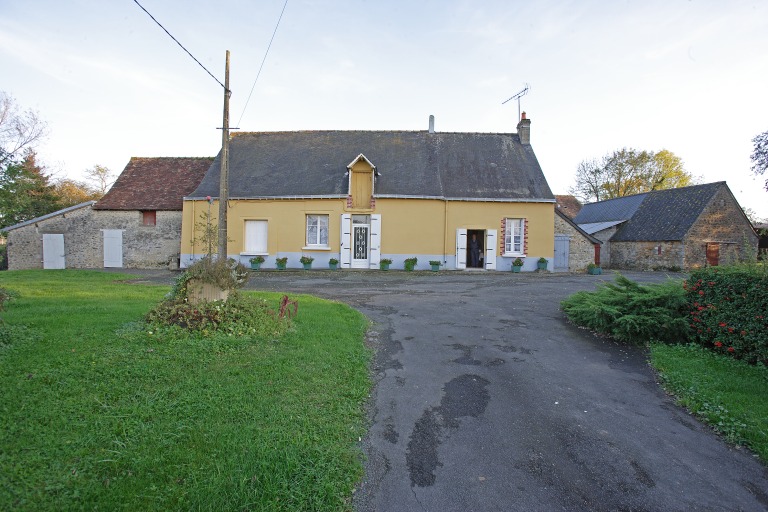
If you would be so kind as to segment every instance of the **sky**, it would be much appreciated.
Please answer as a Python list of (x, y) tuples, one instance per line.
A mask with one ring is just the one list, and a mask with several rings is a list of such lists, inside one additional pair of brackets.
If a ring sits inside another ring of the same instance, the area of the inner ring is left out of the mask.
[[(217, 79), (224, 83), (225, 51), (230, 50), (230, 125), (244, 131), (323, 130), (427, 130), (429, 115), (434, 115), (436, 132), (516, 132), (518, 102), (503, 102), (530, 84), (520, 106), (531, 121), (531, 143), (553, 193), (568, 193), (579, 163), (625, 147), (653, 151), (667, 149), (682, 158), (686, 169), (702, 183), (726, 181), (741, 205), (768, 219), (768, 194), (763, 185), (768, 176), (756, 177), (751, 171), (752, 138), (768, 129), (768, 1), (650, 0), (638, 1), (396, 0), (288, 0), (261, 74), (255, 79), (286, 0), (138, 0)], [(55, 177), (82, 179), (84, 170), (99, 163), (119, 174), (132, 156), (213, 156), (220, 150), (224, 89), (131, 0), (0, 0), (0, 89), (14, 96), (19, 106), (36, 110), (49, 125), (49, 136), (39, 148), (40, 157)]]

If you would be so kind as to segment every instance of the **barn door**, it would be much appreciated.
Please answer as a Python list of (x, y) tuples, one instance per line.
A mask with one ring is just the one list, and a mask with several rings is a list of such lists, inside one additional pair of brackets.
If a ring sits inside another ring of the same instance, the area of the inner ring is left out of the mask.
[(569, 267), (569, 247), (570, 237), (566, 235), (555, 235), (554, 248), (554, 271), (560, 270), (567, 271)]
[(341, 268), (351, 268), (351, 250), (352, 246), (351, 231), (351, 214), (341, 214), (340, 231), (340, 262)]
[(378, 269), (380, 264), (381, 254), (381, 214), (372, 214), (370, 217), (370, 269)]
[(486, 230), (485, 251), (485, 269), (490, 270), (496, 269), (496, 254), (497, 234), (497, 230)]
[(719, 243), (706, 243), (706, 259), (709, 266), (719, 266)]
[(122, 241), (122, 230), (116, 230), (104, 229), (103, 232), (104, 268), (122, 268), (123, 264)]
[(64, 234), (43, 234), (43, 269), (65, 269)]
[(456, 269), (466, 269), (467, 245), (467, 229), (457, 229), (456, 236)]

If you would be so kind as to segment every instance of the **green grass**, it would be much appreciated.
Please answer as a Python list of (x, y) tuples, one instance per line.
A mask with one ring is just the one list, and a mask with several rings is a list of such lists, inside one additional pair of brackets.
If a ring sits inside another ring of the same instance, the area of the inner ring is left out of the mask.
[(654, 343), (651, 347), (651, 363), (658, 371), (663, 386), (676, 396), (678, 402), (734, 443), (746, 445), (759, 455), (764, 462), (768, 463), (768, 368), (764, 366), (753, 366), (704, 349), (697, 345), (669, 345)]
[[(6, 322), (0, 329), (0, 483), (0, 510), (350, 510), (352, 489), (363, 473), (358, 442), (366, 427), (363, 405), (371, 386), (367, 370), (369, 354), (364, 345), (365, 317), (345, 305), (298, 295), (299, 311), (290, 331), (278, 340), (251, 340), (222, 336), (209, 339), (163, 338), (138, 328), (136, 323), (170, 288), (117, 283), (123, 276), (90, 271), (23, 271), (0, 273), (0, 286), (18, 294), (0, 315)], [(280, 294), (258, 294), (276, 307)]]

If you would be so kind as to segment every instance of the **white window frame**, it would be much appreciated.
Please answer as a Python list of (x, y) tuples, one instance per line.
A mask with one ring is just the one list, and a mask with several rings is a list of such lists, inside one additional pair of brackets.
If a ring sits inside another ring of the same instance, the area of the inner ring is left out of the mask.
[[(525, 227), (526, 219), (522, 218), (505, 218), (504, 241), (504, 256), (525, 256)], [(516, 245), (518, 246), (518, 250), (514, 250)], [(519, 240), (514, 240), (519, 237)]]
[[(329, 214), (306, 214), (305, 221), (305, 248), (316, 249), (330, 249), (329, 244)], [(316, 227), (317, 229), (311, 240), (310, 229), (312, 227)], [(323, 244), (323, 230), (325, 237), (325, 241)], [(324, 225), (323, 227), (321, 220), (324, 219)], [(311, 224), (314, 220), (315, 224)]]
[[(243, 241), (244, 245), (242, 255), (268, 255), (268, 242), (269, 224), (267, 220), (263, 219), (248, 219), (244, 221), (243, 230)], [(249, 232), (253, 232), (249, 228), (249, 223), (259, 223), (254, 225), (264, 226), (262, 230), (256, 229), (255, 232), (256, 236), (262, 233), (259, 231), (263, 231), (263, 242), (259, 244), (257, 241), (250, 241)]]

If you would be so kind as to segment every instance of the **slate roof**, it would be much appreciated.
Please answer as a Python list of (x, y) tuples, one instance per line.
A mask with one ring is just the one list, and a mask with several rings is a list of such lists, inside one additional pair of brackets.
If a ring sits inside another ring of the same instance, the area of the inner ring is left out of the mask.
[(600, 229), (623, 223), (612, 237), (610, 241), (665, 241), (682, 240), (712, 198), (722, 186), (727, 186), (724, 181), (707, 184), (654, 191), (585, 205), (574, 221), (587, 232), (593, 233)]
[(647, 194), (644, 200), (630, 220), (620, 228), (612, 237), (610, 241), (663, 241), (682, 240), (714, 196), (721, 187), (725, 186), (725, 182), (717, 182), (709, 184), (656, 191)]
[(154, 157), (150, 158), (132, 157), (123, 171), (110, 189), (92, 208), (100, 210), (182, 210), (183, 198), (197, 187), (213, 161), (212, 157)]
[[(454, 199), (535, 200), (554, 202), (554, 198), (530, 145), (521, 144), (516, 134), (472, 133), (434, 133), (410, 131), (297, 131), (291, 132), (240, 133), (234, 136), (230, 145), (230, 198), (309, 197), (346, 197), (348, 190), (347, 164), (361, 153), (376, 166), (377, 174), (374, 195), (378, 197), (421, 197)], [(188, 198), (219, 197), (220, 154), (210, 167), (200, 185)]]
[(630, 219), (648, 194), (646, 193), (622, 197), (583, 205), (579, 213), (573, 220), (580, 225), (584, 224), (601, 223), (613, 221), (624, 221)]

